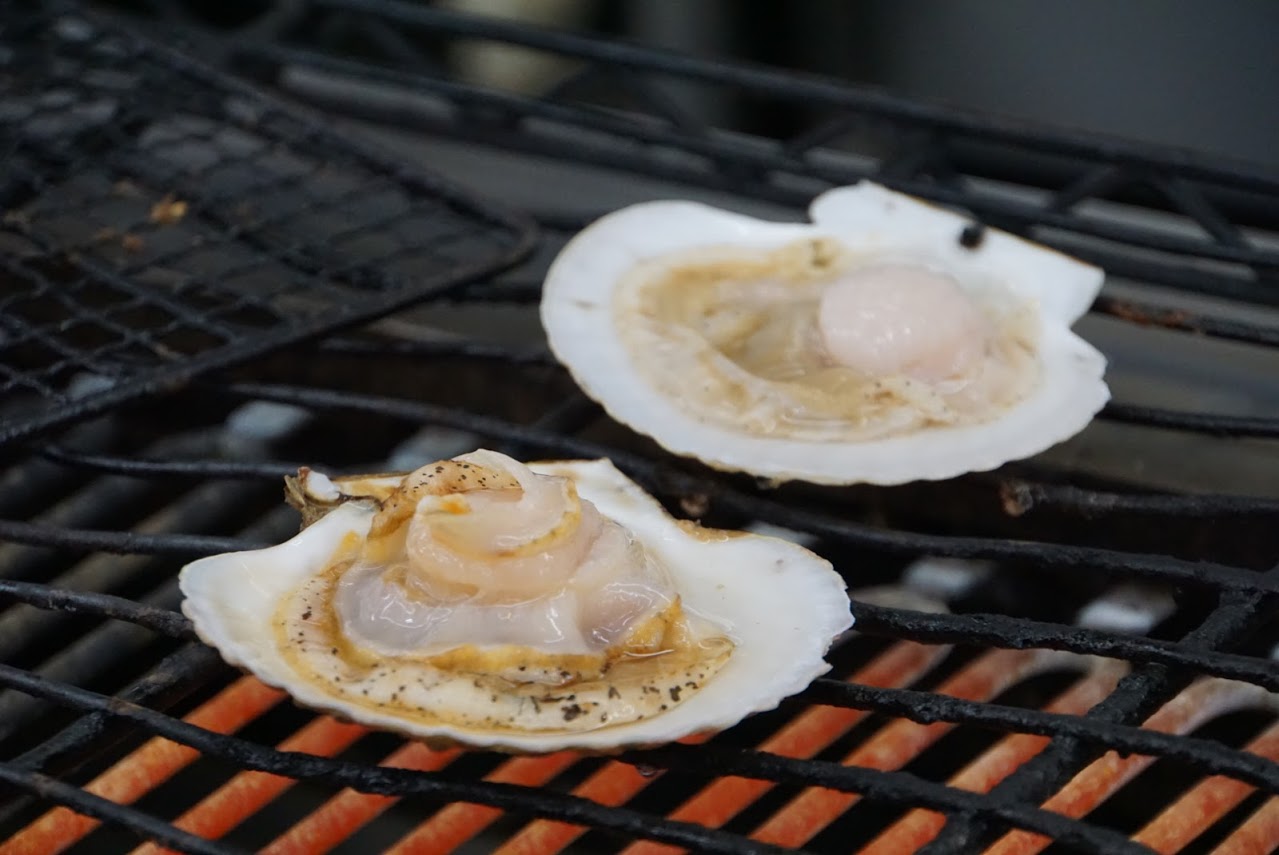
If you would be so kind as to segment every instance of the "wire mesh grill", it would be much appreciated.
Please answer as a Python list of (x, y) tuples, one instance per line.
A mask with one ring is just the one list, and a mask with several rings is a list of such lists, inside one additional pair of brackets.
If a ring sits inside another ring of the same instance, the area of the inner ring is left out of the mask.
[(6, 404), (0, 442), (15, 439), (145, 392), (180, 384), (196, 374), (317, 333), (366, 320), (512, 263), (528, 248), (524, 223), (475, 200), (435, 179), (354, 147), (317, 123), (166, 49), (77, 15), (18, 15), (3, 24), (0, 113), (0, 148), (6, 167), (1, 189), (3, 274), (0, 394)]
[[(1279, 593), (1273, 500), (1239, 493), (1140, 489), (1116, 471), (1083, 471), (1079, 457), (1047, 457), (940, 484), (884, 489), (772, 488), (672, 458), (603, 417), (536, 343), (521, 346), (496, 333), (462, 338), (333, 338), (110, 414), (9, 468), (0, 501), (0, 595), (14, 603), (0, 618), (0, 776), (13, 797), (0, 812), (13, 851), (126, 851), (140, 834), (186, 852), (396, 851), (655, 851), (645, 840), (705, 851), (906, 851), (1263, 852), (1279, 843), (1279, 748), (1275, 737)], [(482, 444), (524, 457), (609, 457), (676, 513), (722, 527), (781, 526), (833, 561), (853, 587), (858, 632), (832, 650), (833, 672), (795, 699), (711, 739), (603, 760), (566, 755), (510, 759), (477, 752), (433, 751), (296, 710), (272, 691), (228, 672), (176, 612), (175, 570), (186, 557), (280, 541), (297, 523), (279, 503), (279, 478), (303, 462), (366, 472), (455, 453)], [(1147, 216), (1092, 245), (1114, 273), (1258, 306), (1268, 304), (1278, 184), (1234, 167), (949, 118), (945, 130), (997, 139), (1025, 159), (1050, 151), (1056, 170), (1022, 173), (1039, 202), (1001, 208), (978, 158), (939, 176), (919, 157), (897, 186), (962, 203), (983, 219), (1074, 245), (1101, 229), (1076, 182), (1102, 160), (1196, 190), (1188, 207), (1094, 185), (1096, 194)], [(435, 39), (490, 34), (594, 58), (616, 77), (636, 68), (773, 89), (783, 98), (832, 102), (886, 124), (901, 140), (934, 112), (784, 75), (685, 60), (624, 46), (533, 33), (414, 7), (352, 3), (298, 4), (289, 62), (314, 68), (337, 61), (300, 35), (327, 31), (305, 16), (347, 11), (346, 29), (389, 15), (403, 35), (414, 22)], [(632, 173), (669, 172), (670, 152), (698, 137), (726, 147), (679, 179), (797, 203), (811, 185), (863, 175), (907, 155), (849, 163), (819, 147), (757, 173), (738, 150), (778, 152), (768, 140), (724, 140), (672, 119), (660, 150), (628, 131), (653, 122), (585, 106), (570, 119), (605, 134), (604, 122), (630, 123), (611, 159)], [(1257, 312), (1165, 307), (1161, 290), (1140, 286), (1129, 300), (1106, 296), (1093, 311), (1151, 346), (1225, 339), (1267, 356), (1277, 334)], [(1095, 449), (1100, 431), (1123, 428), (1133, 456), (1173, 431), (1210, 452), (1251, 449), (1232, 437), (1276, 437), (1279, 421), (1264, 413), (1162, 408), (1121, 398), (1080, 441)], [(463, 308), (495, 313), (535, 298), (546, 251), (527, 267), (457, 294)], [(511, 97), (489, 140), (538, 151), (539, 117), (563, 92), (545, 101)], [(911, 562), (931, 555), (987, 562), (963, 587), (921, 596)], [(549, 202), (536, 208), (549, 251), (598, 204), (584, 195), (570, 212)], [(1119, 611), (1134, 585), (1156, 604), (1142, 626), (1084, 620), (1098, 603)], [(407, 70), (400, 51), (397, 81), (471, 105), (494, 95)], [(432, 128), (471, 139), (487, 126), (456, 116)], [(311, 94), (371, 118), (370, 100)], [(390, 65), (342, 66), (360, 80), (386, 79)], [(586, 145), (555, 150), (564, 160), (606, 160)], [(1196, 213), (1228, 224), (1226, 230), (1185, 232)], [(105, 826), (48, 809), (63, 804)], [(280, 49), (254, 45), (258, 59)]]

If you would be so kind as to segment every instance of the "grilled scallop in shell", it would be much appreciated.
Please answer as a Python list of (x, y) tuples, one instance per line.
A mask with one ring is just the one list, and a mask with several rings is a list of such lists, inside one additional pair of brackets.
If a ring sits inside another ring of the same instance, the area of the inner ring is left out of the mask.
[(182, 569), (183, 608), (201, 637), (227, 659), (309, 707), (436, 744), (463, 744), (516, 752), (547, 752), (570, 748), (604, 753), (727, 728), (751, 712), (772, 708), (829, 668), (822, 658), (835, 637), (853, 623), (843, 581), (824, 559), (801, 547), (775, 538), (707, 529), (676, 519), (605, 460), (525, 464), (483, 449), (404, 474), (331, 478), (307, 469), (287, 481), (287, 497), (303, 513), (304, 529), (279, 547), (204, 558)]
[(718, 469), (748, 472), (777, 481), (893, 484), (984, 470), (1037, 453), (1080, 432), (1109, 398), (1103, 356), (1069, 329), (1097, 296), (1103, 271), (994, 229), (974, 230), (966, 218), (880, 187), (864, 183), (830, 191), (811, 205), (812, 224), (771, 223), (689, 202), (645, 202), (605, 216), (575, 237), (554, 261), (545, 282), (540, 312), (552, 350), (583, 388), (614, 417), (678, 454), (695, 457)]

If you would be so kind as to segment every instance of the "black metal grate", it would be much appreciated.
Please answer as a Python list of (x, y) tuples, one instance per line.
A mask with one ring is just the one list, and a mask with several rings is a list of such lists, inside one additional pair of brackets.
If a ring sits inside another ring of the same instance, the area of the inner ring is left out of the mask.
[[(1255, 242), (1246, 229), (1279, 227), (1272, 202), (1279, 175), (1185, 152), (1041, 128), (919, 103), (821, 78), (703, 59), (639, 46), (544, 30), (393, 0), (310, 0), (249, 29), (253, 37), (226, 47), (230, 62), (355, 116), (520, 150), (793, 205), (804, 205), (820, 190), (870, 176), (895, 189), (965, 208), (986, 223), (1040, 240), (1102, 265), (1114, 275), (1275, 305), (1275, 288), (1255, 287), (1258, 280), (1273, 283), (1279, 268), (1279, 247)], [(461, 83), (440, 74), (442, 54), (470, 40), (525, 48), (563, 61), (560, 79), (536, 97)], [(790, 135), (774, 140), (715, 129), (685, 104), (687, 95), (710, 95), (765, 114), (773, 107), (797, 114)], [(418, 97), (417, 103), (305, 87), (277, 71), (294, 67), (380, 82)], [(1089, 204), (1108, 199), (1176, 216), (1135, 222)]]
[[(0, 615), (0, 740), (0, 779), (16, 797), (0, 813), (0, 833), (17, 831), (55, 802), (109, 822), (74, 851), (116, 851), (130, 845), (122, 827), (186, 851), (222, 853), (264, 847), (281, 828), (244, 823), (214, 843), (174, 829), (174, 816), (241, 769), (263, 769), (305, 782), (269, 809), (302, 820), (342, 787), (405, 797), (402, 807), (352, 834), (345, 852), (376, 851), (449, 803), (491, 804), (506, 811), (497, 839), (539, 816), (588, 826), (578, 851), (611, 851), (635, 837), (717, 852), (769, 851), (749, 834), (808, 785), (865, 796), (809, 845), (816, 851), (855, 850), (912, 807), (930, 807), (948, 818), (927, 853), (978, 852), (1012, 827), (1041, 832), (1061, 851), (1149, 852), (1128, 837), (1160, 808), (1145, 777), (1081, 820), (1039, 806), (1107, 750), (1160, 757), (1153, 770), (1186, 786), (1207, 775), (1226, 775), (1258, 790), (1196, 842), (1205, 852), (1279, 794), (1279, 764), (1240, 748), (1273, 714), (1279, 674), (1270, 652), (1279, 641), (1276, 499), (1200, 489), (1161, 491), (1135, 486), (1126, 471), (1086, 471), (1078, 462), (1114, 428), (1136, 458), (1170, 431), (1187, 438), (1186, 453), (1256, 450), (1236, 437), (1277, 438), (1279, 419), (1264, 413), (1115, 403), (1080, 441), (1081, 454), (1012, 464), (995, 473), (890, 489), (771, 488), (670, 457), (601, 416), (535, 342), (522, 346), (489, 327), (534, 298), (548, 251), (603, 204), (585, 192), (535, 205), (546, 238), (533, 264), (432, 306), (430, 324), (449, 311), (481, 312), (480, 333), (466, 338), (393, 339), (370, 335), (325, 341), (109, 414), (9, 468), (0, 501), (0, 595), (16, 604)], [(296, 522), (278, 503), (278, 479), (301, 461), (365, 471), (416, 455), (443, 456), (483, 442), (525, 457), (608, 456), (678, 513), (730, 528), (765, 522), (808, 535), (855, 586), (904, 583), (906, 561), (925, 555), (993, 561), (995, 570), (949, 602), (950, 614), (857, 598), (857, 631), (832, 653), (835, 671), (792, 701), (702, 744), (629, 753), (622, 762), (660, 776), (646, 794), (616, 808), (571, 793), (598, 765), (583, 759), (537, 788), (483, 780), (502, 760), (472, 753), (433, 773), (375, 766), (396, 744), (369, 736), (331, 759), (270, 747), (311, 718), (287, 708), (231, 737), (177, 719), (233, 679), (176, 615), (175, 571), (185, 557), (279, 541)], [(1267, 358), (1279, 337), (1260, 307), (1272, 304), (1279, 180), (1200, 158), (999, 125), (812, 80), (472, 19), (400, 3), (291, 3), (279, 29), (231, 51), (432, 94), (457, 110), (378, 112), (374, 99), (309, 88), (306, 94), (355, 114), (556, 158), (655, 176), (794, 205), (820, 187), (869, 174), (925, 196), (962, 204), (982, 219), (1076, 250), (1135, 280), (1132, 299), (1103, 298), (1093, 310), (1147, 348), (1227, 340)], [(836, 132), (806, 134), (788, 143), (724, 134), (672, 113), (660, 96), (637, 102), (654, 77), (733, 88), (841, 113), (827, 128), (877, 127), (876, 154), (830, 150)], [(988, 649), (1052, 649), (1126, 661), (1132, 668), (1083, 716), (1043, 710), (1060, 685), (978, 700), (933, 691)], [(565, 85), (545, 99), (494, 93), (412, 69), (414, 51), (433, 64), (441, 42), (480, 36), (542, 47), (586, 61), (608, 110)], [(155, 733), (197, 748), (206, 757), (168, 801), (118, 805), (81, 789), (92, 777)], [(1221, 677), (1255, 687), (1258, 716), (1231, 733), (1164, 734), (1140, 726), (1194, 681)], [(893, 718), (955, 724), (947, 751), (921, 755), (900, 771), (842, 764), (846, 751), (876, 738)], [(876, 713), (811, 759), (789, 758), (756, 746), (816, 704)], [(773, 792), (719, 830), (667, 819), (682, 799), (728, 774), (771, 782)], [(1176, 598), (1175, 609), (1142, 633), (1077, 625), (1071, 619), (1087, 604), (1130, 582)], [(1046, 735), (1050, 745), (984, 795), (943, 783), (961, 764), (1005, 733)], [(844, 681), (900, 641), (955, 646), (938, 671), (900, 687)], [(362, 28), (385, 35), (390, 21), (398, 50), (375, 61), (333, 58), (328, 38)], [(1167, 306), (1167, 289), (1235, 300), (1194, 309)], [(295, 86), (284, 66), (254, 67), (281, 85)], [(984, 158), (973, 146), (996, 146), (1012, 159)], [(618, 110), (619, 90), (648, 117)], [(593, 134), (565, 147), (565, 127)]]
[(0, 442), (12, 441), (148, 392), (181, 385), (200, 372), (233, 363), (314, 334), (367, 320), (511, 264), (529, 247), (526, 224), (436, 179), (354, 146), (322, 125), (172, 51), (80, 15), (9, 15), (0, 34), (0, 153), (6, 168), (0, 192), (0, 264), (6, 284), (0, 302), (0, 398), (6, 406), (0, 426)]

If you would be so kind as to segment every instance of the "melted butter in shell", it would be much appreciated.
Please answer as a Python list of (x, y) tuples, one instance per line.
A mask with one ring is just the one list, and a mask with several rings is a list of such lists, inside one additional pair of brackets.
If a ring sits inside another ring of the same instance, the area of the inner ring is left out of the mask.
[[(1037, 310), (995, 286), (965, 291), (936, 281), (950, 279), (917, 263), (850, 256), (834, 239), (803, 240), (768, 251), (733, 247), (710, 248), (639, 265), (620, 284), (614, 304), (614, 325), (642, 377), (687, 411), (737, 432), (818, 441), (859, 441), (898, 435), (933, 426), (987, 422), (1030, 395), (1039, 379)], [(891, 299), (887, 303), (859, 298), (859, 291), (873, 290)], [(939, 306), (937, 295), (947, 296), (953, 306)], [(875, 281), (879, 271), (891, 281)]]

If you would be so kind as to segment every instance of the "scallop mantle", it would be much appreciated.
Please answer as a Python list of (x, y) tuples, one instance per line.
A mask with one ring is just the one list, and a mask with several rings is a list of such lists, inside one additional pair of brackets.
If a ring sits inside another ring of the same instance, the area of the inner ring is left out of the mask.
[[(984, 471), (1039, 453), (1083, 430), (1109, 399), (1105, 356), (1069, 329), (1098, 295), (1105, 275), (1101, 269), (998, 230), (986, 228), (977, 247), (966, 248), (959, 239), (972, 220), (869, 182), (822, 193), (809, 207), (811, 224), (769, 222), (688, 201), (660, 201), (636, 204), (604, 216), (574, 237), (554, 260), (544, 284), (540, 315), (552, 351), (588, 395), (601, 403), (611, 417), (648, 436), (673, 453), (695, 458), (724, 471), (743, 471), (778, 482), (796, 480), (835, 485), (866, 483), (886, 485), (951, 478), (967, 472)], [(1016, 297), (1037, 304), (1040, 322), (1038, 355), (1042, 374), (1034, 392), (992, 420), (979, 424), (939, 426), (887, 438), (850, 442), (815, 442), (735, 432), (696, 417), (641, 378), (614, 327), (612, 294), (616, 284), (638, 264), (700, 247), (727, 246), (773, 249), (801, 239), (834, 238), (849, 251), (900, 256), (918, 255), (943, 265), (963, 283), (966, 274), (996, 279)]]
[(344, 702), (298, 679), (276, 646), (270, 628), (277, 604), (307, 578), (324, 570), (346, 536), (365, 537), (374, 513), (373, 505), (353, 500), (340, 505), (287, 542), (264, 549), (206, 557), (184, 567), (178, 580), (185, 599), (181, 607), (204, 642), (218, 649), (226, 661), (285, 691), (303, 706), (439, 746), (456, 744), (530, 755), (569, 749), (604, 754), (667, 743), (691, 734), (722, 731), (752, 713), (771, 709), (830, 669), (823, 657), (836, 637), (854, 623), (844, 582), (827, 561), (792, 542), (767, 536), (710, 529), (672, 518), (657, 502), (606, 460), (530, 463), (534, 473), (573, 478), (581, 496), (595, 504), (599, 511), (627, 528), (668, 566), (685, 607), (720, 624), (736, 646), (728, 662), (694, 697), (666, 712), (646, 719), (581, 733), (490, 733), (444, 725), (426, 725)]

